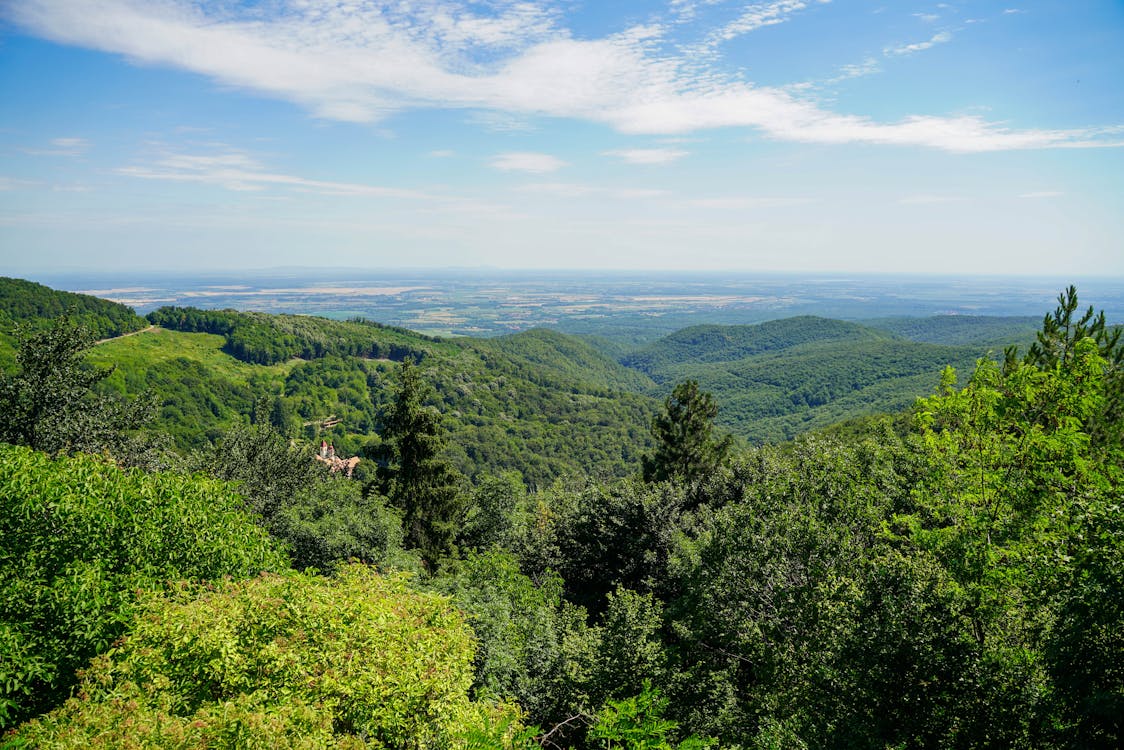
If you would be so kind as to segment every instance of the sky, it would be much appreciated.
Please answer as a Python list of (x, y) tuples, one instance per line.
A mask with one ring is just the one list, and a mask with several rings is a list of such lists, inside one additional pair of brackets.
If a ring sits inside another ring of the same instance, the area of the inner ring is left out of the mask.
[(1117, 0), (954, 0), (611, 0), (0, 0), (0, 275), (80, 270), (225, 270), (291, 266), (386, 268), (464, 267), (1124, 276), (1124, 3)]

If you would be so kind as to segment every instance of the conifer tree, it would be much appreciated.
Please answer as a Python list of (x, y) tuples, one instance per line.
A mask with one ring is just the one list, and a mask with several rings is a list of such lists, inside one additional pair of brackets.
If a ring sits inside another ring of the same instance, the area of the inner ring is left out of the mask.
[(732, 438), (728, 435), (718, 440), (713, 435), (713, 423), (719, 410), (710, 393), (700, 390), (697, 381), (687, 380), (677, 386), (666, 400), (664, 412), (653, 418), (651, 432), (656, 441), (655, 452), (643, 458), (643, 476), (646, 481), (662, 481), (670, 479), (680, 479), (690, 482), (701, 478), (717, 469), (725, 460), (732, 446)]
[(459, 487), (461, 477), (444, 456), (445, 438), (438, 411), (424, 404), (430, 390), (413, 362), (406, 360), (401, 363), (396, 393), (384, 416), (381, 444), (363, 452), (378, 463), (377, 477), (367, 488), (368, 492), (377, 490), (402, 510), (406, 544), (417, 549), (432, 568), (444, 554), (450, 553), (456, 533), (461, 503)]

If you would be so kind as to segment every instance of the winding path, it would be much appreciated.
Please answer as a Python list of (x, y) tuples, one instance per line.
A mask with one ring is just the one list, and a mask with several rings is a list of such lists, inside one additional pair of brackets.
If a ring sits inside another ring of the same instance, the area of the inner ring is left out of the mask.
[(134, 331), (115, 337), (106, 338), (94, 342), (94, 345), (99, 345), (111, 341), (155, 330), (158, 327), (154, 325), (150, 325), (146, 328)]

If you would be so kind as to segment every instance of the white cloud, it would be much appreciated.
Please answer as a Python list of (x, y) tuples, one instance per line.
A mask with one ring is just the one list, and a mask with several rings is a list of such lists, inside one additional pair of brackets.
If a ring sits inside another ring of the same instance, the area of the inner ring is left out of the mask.
[(669, 191), (652, 188), (607, 187), (578, 183), (572, 183), (550, 182), (551, 183), (533, 183), (520, 186), (520, 192), (544, 194), (559, 198), (575, 199), (594, 196), (599, 197), (608, 197), (626, 200), (638, 200), (664, 197), (671, 195)]
[(859, 63), (849, 64), (845, 65), (840, 68), (835, 76), (823, 82), (828, 85), (839, 83), (844, 81), (872, 75), (882, 72), (881, 66), (878, 60), (872, 57), (868, 57)]
[(455, 151), (448, 149), (432, 150), (427, 154), (432, 158), (450, 158), (455, 156)]
[[(708, 45), (713, 45), (730, 40), (764, 27), (784, 23), (792, 13), (806, 9), (810, 3), (803, 0), (773, 0), (769, 2), (754, 3), (746, 6), (738, 17), (710, 34), (707, 41)], [(831, 0), (815, 0), (811, 4), (826, 4)]]
[(1047, 199), (1059, 197), (1064, 195), (1064, 193), (1060, 191), (1038, 191), (1034, 192), (1030, 192), (1019, 195), (1019, 198), (1026, 199)]
[(938, 44), (947, 43), (953, 38), (951, 33), (947, 31), (941, 31), (934, 35), (927, 41), (893, 47), (888, 47), (883, 50), (885, 55), (907, 55), (932, 48)]
[(939, 20), (940, 16), (938, 14), (930, 13), (913, 13), (912, 15), (917, 18), (926, 23), (932, 23)]
[(635, 149), (617, 150), (604, 152), (604, 155), (617, 157), (627, 163), (639, 165), (648, 165), (667, 164), (687, 156), (689, 152), (684, 150), (665, 148), (652, 148), (648, 149)]
[[(776, 140), (833, 144), (871, 143), (919, 146), (963, 152), (1104, 145), (1105, 130), (1019, 130), (973, 117), (910, 116), (894, 123), (836, 113), (794, 90), (754, 85), (703, 60), (665, 51), (659, 26), (639, 26), (602, 38), (575, 38), (562, 24), (561, 5), (512, 0), (468, 4), (451, 0), (419, 0), (414, 3), (346, 0), (328, 4), (291, 0), (249, 5), (200, 3), (187, 0), (99, 0), (93, 13), (89, 0), (24, 0), (4, 5), (6, 16), (24, 28), (54, 41), (105, 50), (143, 63), (168, 65), (202, 74), (220, 83), (291, 101), (326, 119), (371, 123), (400, 111), (421, 108), (461, 109), (520, 124), (541, 116), (599, 122), (624, 133), (666, 136), (727, 127), (749, 128)], [(747, 5), (736, 22), (714, 32), (720, 40), (775, 22), (811, 5), (811, 0), (778, 0)], [(946, 30), (923, 42), (885, 50), (887, 55), (906, 55), (952, 39)]]
[(212, 154), (192, 154), (176, 153), (165, 155), (150, 165), (124, 167), (117, 170), (118, 174), (135, 178), (216, 185), (235, 191), (258, 191), (270, 188), (287, 188), (299, 191), (338, 196), (362, 196), (421, 200), (434, 198), (422, 192), (357, 183), (348, 183), (314, 180), (298, 176), (269, 171), (246, 153), (234, 151)]
[(86, 139), (74, 137), (61, 137), (52, 139), (46, 148), (29, 148), (21, 149), (25, 154), (40, 156), (79, 156), (87, 151), (90, 144)]
[(533, 173), (547, 173), (555, 171), (567, 165), (564, 161), (548, 154), (527, 152), (510, 152), (497, 155), (492, 159), (491, 166), (496, 169), (503, 171), (519, 171)]

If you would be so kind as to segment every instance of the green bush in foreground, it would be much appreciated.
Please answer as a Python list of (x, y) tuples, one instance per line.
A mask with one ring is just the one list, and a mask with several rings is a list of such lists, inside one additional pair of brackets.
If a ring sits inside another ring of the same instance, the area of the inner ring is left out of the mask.
[(287, 569), (287, 558), (242, 509), (242, 499), (225, 483), (208, 478), (126, 471), (95, 457), (82, 455), (54, 460), (42, 453), (0, 443), (0, 730), (60, 704), (76, 680), (75, 672), (122, 635), (131, 621), (138, 590), (162, 587), (169, 581), (247, 577), (262, 571)]
[(17, 739), (35, 747), (130, 748), (238, 747), (243, 748), (426, 748), (478, 746), (500, 748), (527, 740), (515, 707), (469, 702), (474, 641), (462, 617), (443, 597), (410, 591), (402, 577), (384, 577), (363, 566), (350, 566), (331, 579), (293, 572), (204, 588), (186, 585), (166, 598), (146, 599), (134, 628), (119, 647), (96, 659), (85, 675), (77, 696), (54, 712), (22, 727)]

